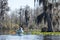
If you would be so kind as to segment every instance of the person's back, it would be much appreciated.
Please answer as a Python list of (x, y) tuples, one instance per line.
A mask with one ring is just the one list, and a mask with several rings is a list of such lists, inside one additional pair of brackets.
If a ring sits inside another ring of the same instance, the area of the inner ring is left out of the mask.
[(22, 26), (21, 29), (22, 34), (24, 32)]
[(21, 27), (17, 30), (17, 34), (20, 35), (24, 32), (22, 27)]

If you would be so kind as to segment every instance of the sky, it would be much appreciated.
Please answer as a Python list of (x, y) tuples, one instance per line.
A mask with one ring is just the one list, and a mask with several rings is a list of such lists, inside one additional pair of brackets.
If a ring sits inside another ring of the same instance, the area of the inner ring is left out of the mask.
[(10, 11), (11, 9), (12, 11), (16, 9), (20, 9), (18, 8), (23, 7), (27, 5), (28, 5), (32, 8), (34, 8), (34, 0), (8, 0), (8, 6), (10, 7)]

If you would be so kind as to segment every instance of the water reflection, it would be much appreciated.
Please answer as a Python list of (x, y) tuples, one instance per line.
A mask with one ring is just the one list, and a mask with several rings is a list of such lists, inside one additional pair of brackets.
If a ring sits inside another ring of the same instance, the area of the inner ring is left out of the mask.
[(60, 36), (56, 36), (46, 35), (47, 36), (39, 35), (24, 35), (20, 36), (12, 35), (1, 35), (0, 38), (0, 40), (60, 40)]
[(55, 36), (49, 35), (45, 35), (47, 36), (43, 36), (43, 40), (60, 40), (60, 36), (58, 35), (53, 35)]
[(43, 36), (41, 34), (40, 36), (36, 35), (28, 35), (18, 36), (14, 35), (16, 36), (8, 35), (2, 35), (1, 37), (0, 35), (0, 40), (43, 40)]
[(45, 37), (44, 35), (44, 40), (52, 40), (51, 36), (50, 35), (46, 35)]

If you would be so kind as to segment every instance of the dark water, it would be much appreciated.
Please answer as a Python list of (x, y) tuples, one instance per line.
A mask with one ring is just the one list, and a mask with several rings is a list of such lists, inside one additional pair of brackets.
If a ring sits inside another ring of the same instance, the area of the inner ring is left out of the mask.
[(58, 35), (59, 36), (55, 35), (53, 36), (49, 35), (51, 36), (43, 36), (43, 40), (60, 40), (60, 36)]
[(60, 40), (60, 36), (49, 36), (37, 35), (24, 35), (20, 36), (12, 35), (0, 35), (0, 40)]

